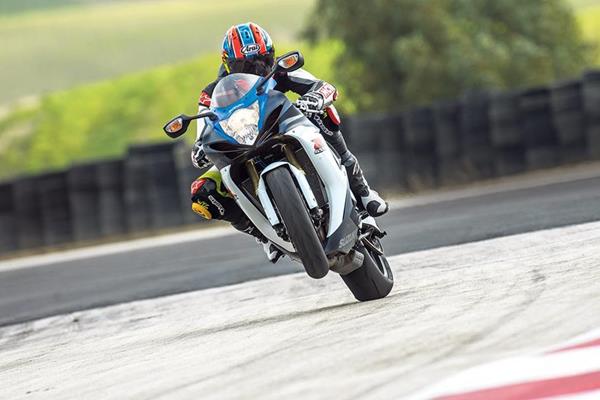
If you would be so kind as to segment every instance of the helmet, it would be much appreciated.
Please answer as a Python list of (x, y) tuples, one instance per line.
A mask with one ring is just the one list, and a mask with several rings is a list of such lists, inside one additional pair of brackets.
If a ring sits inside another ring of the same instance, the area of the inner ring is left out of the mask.
[(272, 41), (268, 33), (255, 23), (249, 22), (243, 24), (235, 25), (228, 29), (223, 40), (222, 57), (223, 65), (228, 73), (250, 73), (258, 75), (267, 75), (274, 63), (274, 49)]

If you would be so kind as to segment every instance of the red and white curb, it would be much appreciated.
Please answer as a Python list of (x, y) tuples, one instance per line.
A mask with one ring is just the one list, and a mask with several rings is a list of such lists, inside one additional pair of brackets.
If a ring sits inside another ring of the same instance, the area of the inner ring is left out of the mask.
[(418, 394), (410, 399), (455, 400), (493, 400), (498, 399), (509, 400), (558, 399), (580, 400), (600, 399), (600, 330), (595, 330), (562, 344), (543, 351), (528, 355), (514, 357), (494, 362), (466, 370)]

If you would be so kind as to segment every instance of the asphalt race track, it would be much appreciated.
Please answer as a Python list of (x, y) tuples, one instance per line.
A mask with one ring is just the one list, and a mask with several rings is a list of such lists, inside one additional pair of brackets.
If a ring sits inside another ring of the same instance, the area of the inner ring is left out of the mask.
[[(238, 233), (206, 239), (203, 235), (177, 243), (175, 237), (168, 245), (155, 243), (131, 250), (128, 243), (121, 244), (125, 251), (103, 253), (70, 260), (59, 253), (53, 260), (42, 259), (5, 261), (0, 263), (0, 326), (12, 324), (84, 309), (232, 284), (265, 277), (301, 271), (301, 267), (285, 259), (274, 265), (267, 263), (264, 255), (253, 239)], [(387, 254), (392, 255), (555, 227), (600, 220), (600, 170), (596, 168), (583, 174), (576, 174), (561, 181), (523, 189), (507, 188), (489, 193), (478, 189), (475, 193), (466, 192), (456, 198), (435, 196), (433, 201), (419, 197), (394, 209), (383, 219), (382, 224), (389, 234), (384, 242)], [(544, 183), (544, 179), (535, 177), (524, 185)]]
[(404, 397), (462, 369), (507, 355), (548, 346), (600, 326), (600, 221), (405, 254), (389, 258), (398, 283), (386, 299), (357, 304), (336, 275), (330, 274), (319, 282), (300, 273), (73, 313), (0, 329), (0, 399), (115, 399), (285, 399), (384, 399)]
[[(334, 272), (322, 280), (312, 280), (291, 263), (268, 264), (254, 241), (225, 227), (0, 262), (0, 393), (0, 399), (116, 399), (256, 399), (306, 398), (315, 399), (345, 399), (432, 398), (422, 393), (446, 393), (444, 388), (469, 389), (479, 381), (498, 382), (498, 372), (483, 374), (477, 368), (504, 358), (547, 364), (533, 357), (521, 358), (600, 327), (600, 171), (547, 181), (536, 178), (515, 185), (511, 183), (397, 200), (384, 225), (389, 234), (386, 245), (397, 284), (386, 299), (358, 304)], [(586, 358), (586, 368), (598, 368), (595, 358), (600, 349), (575, 354)], [(558, 357), (564, 376), (572, 372), (562, 360)], [(474, 366), (475, 381), (464, 370)], [(552, 370), (535, 372), (552, 378)], [(460, 372), (467, 377), (451, 379)]]

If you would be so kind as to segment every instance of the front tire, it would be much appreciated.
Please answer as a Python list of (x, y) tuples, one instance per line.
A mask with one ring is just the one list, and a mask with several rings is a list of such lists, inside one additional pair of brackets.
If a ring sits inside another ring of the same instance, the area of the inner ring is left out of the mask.
[[(393, 286), (393, 275), (389, 264), (384, 254), (377, 254), (376, 252), (368, 250), (361, 242), (356, 250), (363, 254), (364, 258), (363, 265), (349, 274), (342, 275), (342, 279), (358, 301), (366, 301), (378, 299), (386, 297), (390, 292)], [(383, 249), (378, 239), (370, 241), (379, 248), (381, 253), (383, 253)]]
[(327, 275), (329, 270), (328, 261), (316, 232), (311, 218), (288, 169), (284, 167), (280, 167), (266, 174), (265, 179), (272, 196), (273, 201), (286, 228), (287, 234), (301, 260), (308, 275), (313, 278), (320, 279)]

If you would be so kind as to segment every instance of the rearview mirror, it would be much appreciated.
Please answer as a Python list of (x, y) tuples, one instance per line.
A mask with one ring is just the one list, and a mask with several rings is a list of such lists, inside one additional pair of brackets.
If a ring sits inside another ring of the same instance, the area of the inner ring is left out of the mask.
[(277, 69), (289, 72), (296, 70), (300, 68), (304, 65), (303, 55), (298, 51), (292, 51), (282, 56), (277, 59)]
[(167, 123), (163, 128), (164, 132), (171, 138), (177, 138), (184, 134), (187, 130), (191, 121), (196, 119), (203, 118), (207, 117), (213, 121), (218, 120), (218, 116), (211, 111), (206, 111), (194, 116), (189, 116), (182, 114), (174, 118)]
[(182, 135), (188, 130), (189, 124), (191, 120), (187, 119), (184, 119), (185, 115), (180, 115), (167, 123), (163, 128), (163, 129), (168, 136), (172, 138), (176, 138)]

